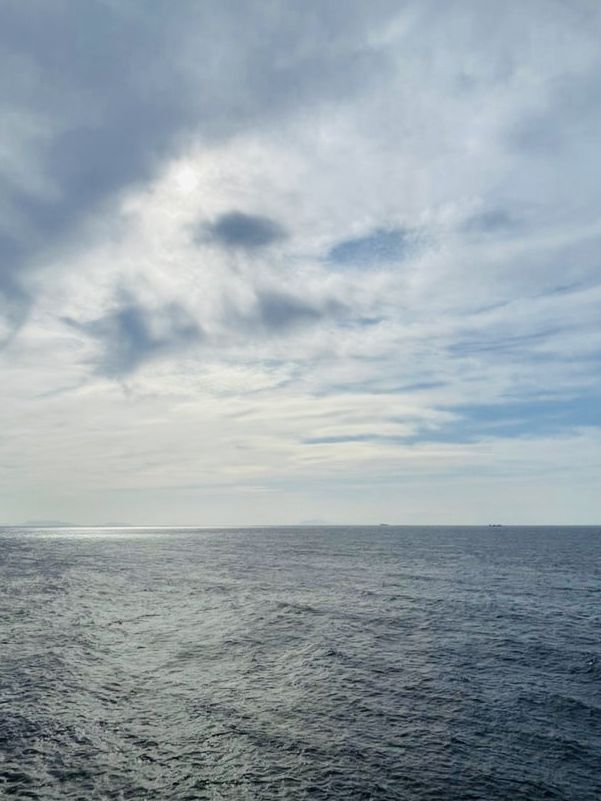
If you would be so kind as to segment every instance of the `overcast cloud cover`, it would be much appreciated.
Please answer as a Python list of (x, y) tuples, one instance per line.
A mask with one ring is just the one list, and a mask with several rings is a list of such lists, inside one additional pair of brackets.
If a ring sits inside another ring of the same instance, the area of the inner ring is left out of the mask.
[(484, 0), (370, 0), (143, 2), (139, 0), (4, 0), (0, 6), (2, 124), (0, 128), (0, 416), (0, 523), (51, 518), (83, 523), (198, 524), (292, 523), (314, 519), (336, 522), (598, 522), (601, 517), (601, 155), (601, 5), (595, 0), (527, 0), (508, 4)]

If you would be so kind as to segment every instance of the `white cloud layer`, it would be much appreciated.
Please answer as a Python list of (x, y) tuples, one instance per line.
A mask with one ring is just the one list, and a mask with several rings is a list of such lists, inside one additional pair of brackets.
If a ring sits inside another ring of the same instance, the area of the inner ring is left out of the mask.
[(4, 523), (44, 517), (93, 522), (204, 524), (285, 523), (317, 518), (343, 522), (595, 522), (600, 516), (601, 426), (600, 238), (601, 10), (596, 2), (437, 2), (179, 3), (172, 6), (98, 0), (88, 4), (7, 2), (0, 13), (8, 44), (0, 72), (7, 123), (0, 139), (0, 307), (3, 435), (0, 441), (0, 506)]

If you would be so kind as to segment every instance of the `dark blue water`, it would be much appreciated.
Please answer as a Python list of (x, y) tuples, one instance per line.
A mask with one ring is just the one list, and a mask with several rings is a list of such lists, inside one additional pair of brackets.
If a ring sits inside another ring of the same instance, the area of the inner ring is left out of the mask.
[(90, 799), (388, 799), (600, 801), (601, 795), (601, 533), (599, 529), (391, 528), (220, 530), (0, 530), (0, 797), (62, 801)]

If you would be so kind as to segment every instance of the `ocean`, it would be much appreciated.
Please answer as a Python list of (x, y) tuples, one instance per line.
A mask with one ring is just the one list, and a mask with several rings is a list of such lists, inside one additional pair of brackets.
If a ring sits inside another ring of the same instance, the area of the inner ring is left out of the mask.
[(0, 529), (0, 798), (52, 801), (244, 799), (460, 801), (600, 801), (601, 792), (601, 528), (462, 528), (372, 527), (208, 529)]

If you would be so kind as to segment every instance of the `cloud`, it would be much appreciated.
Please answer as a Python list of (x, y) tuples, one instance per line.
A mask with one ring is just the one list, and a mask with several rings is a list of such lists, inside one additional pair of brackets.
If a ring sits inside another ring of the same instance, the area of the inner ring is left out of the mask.
[(328, 312), (292, 296), (273, 291), (262, 291), (257, 294), (257, 315), (260, 322), (267, 330), (276, 332), (283, 331), (301, 325), (313, 323), (325, 317)]
[(26, 9), (21, 4), (8, 2), (0, 9), (0, 28), (6, 46), (2, 69), (17, 78), (12, 86), (3, 85), (5, 109), (15, 118), (28, 120), (29, 141), (24, 146), (16, 134), (4, 144), (9, 153), (13, 151), (37, 171), (32, 180), (24, 180), (22, 174), (6, 183), (2, 198), (9, 222), (4, 231), (0, 251), (0, 273), (5, 277), (0, 287), (7, 295), (7, 286), (18, 286), (22, 301), (29, 292), (24, 269), (43, 263), (53, 251), (72, 242), (72, 234), (114, 193), (149, 176), (171, 146), (177, 133), (192, 119), (185, 76), (176, 59), (171, 58), (167, 45), (171, 23), (156, 9), (143, 11), (125, 2), (120, 9), (112, 4), (94, 0), (82, 7), (55, 1)]
[[(215, 342), (181, 303), (173, 302), (157, 306), (147, 306), (137, 301), (129, 293), (122, 293), (116, 310), (109, 311), (95, 319), (84, 322), (65, 316), (63, 322), (100, 344), (100, 350), (92, 359), (95, 373), (105, 377), (118, 379), (134, 373), (147, 362), (175, 355), (201, 342), (214, 352)], [(255, 342), (274, 335), (285, 335), (310, 327), (328, 319), (333, 319), (345, 309), (342, 304), (329, 300), (310, 302), (277, 290), (257, 289), (252, 305), (243, 310), (228, 304), (219, 323), (229, 341), (243, 335), (245, 340), (251, 337)]]
[[(151, 507), (166, 521), (205, 521), (211, 507), (190, 492), (185, 510), (170, 492), (174, 487), (220, 485), (227, 513), (241, 496), (269, 497), (262, 508), (249, 504), (231, 515), (233, 522), (260, 522), (264, 513), (281, 520), (315, 496), (325, 499), (310, 515), (332, 517), (331, 498), (349, 518), (363, 519), (365, 486), (372, 487), (374, 513), (387, 519), (415, 506), (414, 520), (430, 515), (432, 495), (457, 503), (445, 487), (464, 487), (453, 519), (473, 518), (478, 502), (487, 516), (498, 476), (533, 476), (542, 490), (553, 462), (565, 516), (598, 517), (599, 353), (601, 203), (598, 168), (601, 9), (553, 0), (532, 0), (527, 4), (438, 3), (433, 0), (311, 1), (298, 5), (259, 0), (143, 4), (140, 0), (34, 1), (0, 3), (0, 92), (5, 113), (0, 134), (0, 334), (8, 340), (0, 355), (3, 380), (0, 417), (8, 421), (0, 447), (0, 494), (20, 518), (92, 519), (117, 497), (128, 500), (113, 515), (146, 521)], [(485, 497), (461, 482), (479, 479), (483, 468), (492, 477)], [(498, 504), (510, 507), (516, 494), (498, 492)], [(541, 504), (523, 496), (533, 519)]]
[(353, 443), (388, 443), (397, 445), (407, 441), (408, 437), (398, 436), (386, 436), (375, 434), (365, 433), (363, 434), (335, 435), (319, 437), (310, 437), (303, 440), (303, 444), (312, 445), (319, 445)]
[(312, 299), (300, 297), (292, 292), (288, 292), (272, 288), (256, 287), (251, 302), (237, 307), (230, 302), (226, 305), (221, 323), (227, 334), (232, 334), (236, 337), (240, 335), (246, 340), (250, 339), (256, 343), (272, 337), (278, 337), (304, 331), (329, 320), (335, 321), (348, 310), (341, 302), (325, 297)]
[[(275, 221), (267, 217), (247, 214), (239, 211), (231, 211), (221, 215), (212, 223), (206, 227), (206, 236), (211, 240), (227, 248), (237, 248), (245, 250), (258, 250), (285, 239), (287, 235), (283, 227)], [(202, 242), (202, 233), (199, 238)]]
[[(347, 3), (343, 16), (332, 6), (316, 7), (315, 15), (262, 2), (238, 4), (179, 2), (176, 9), (159, 3), (151, 8), (134, 0), (94, 0), (82, 5), (55, 0), (30, 6), (9, 0), (0, 7), (0, 43), (4, 44), (0, 61), (0, 93), (6, 120), (0, 140), (0, 211), (0, 293), (19, 309), (5, 316), (9, 328), (26, 317), (34, 290), (30, 269), (47, 265), (68, 249), (79, 249), (84, 228), (93, 229), (99, 218), (116, 213), (114, 198), (154, 177), (163, 164), (194, 138), (217, 143), (273, 118), (294, 112), (298, 103), (318, 103), (332, 96), (351, 96), (387, 67), (379, 49), (366, 43), (365, 33), (379, 29), (395, 12), (395, 3), (384, 2), (369, 12), (358, 0)], [(214, 231), (224, 244), (251, 248), (273, 242), (282, 232), (259, 219), (225, 216)]]
[(157, 309), (147, 309), (130, 300), (115, 311), (95, 320), (83, 323), (67, 318), (65, 322), (96, 340), (100, 343), (101, 351), (96, 361), (96, 372), (107, 377), (114, 378), (124, 377), (133, 372), (146, 362), (165, 355), (177, 353), (202, 340), (203, 332), (199, 325), (181, 305), (174, 302)]

